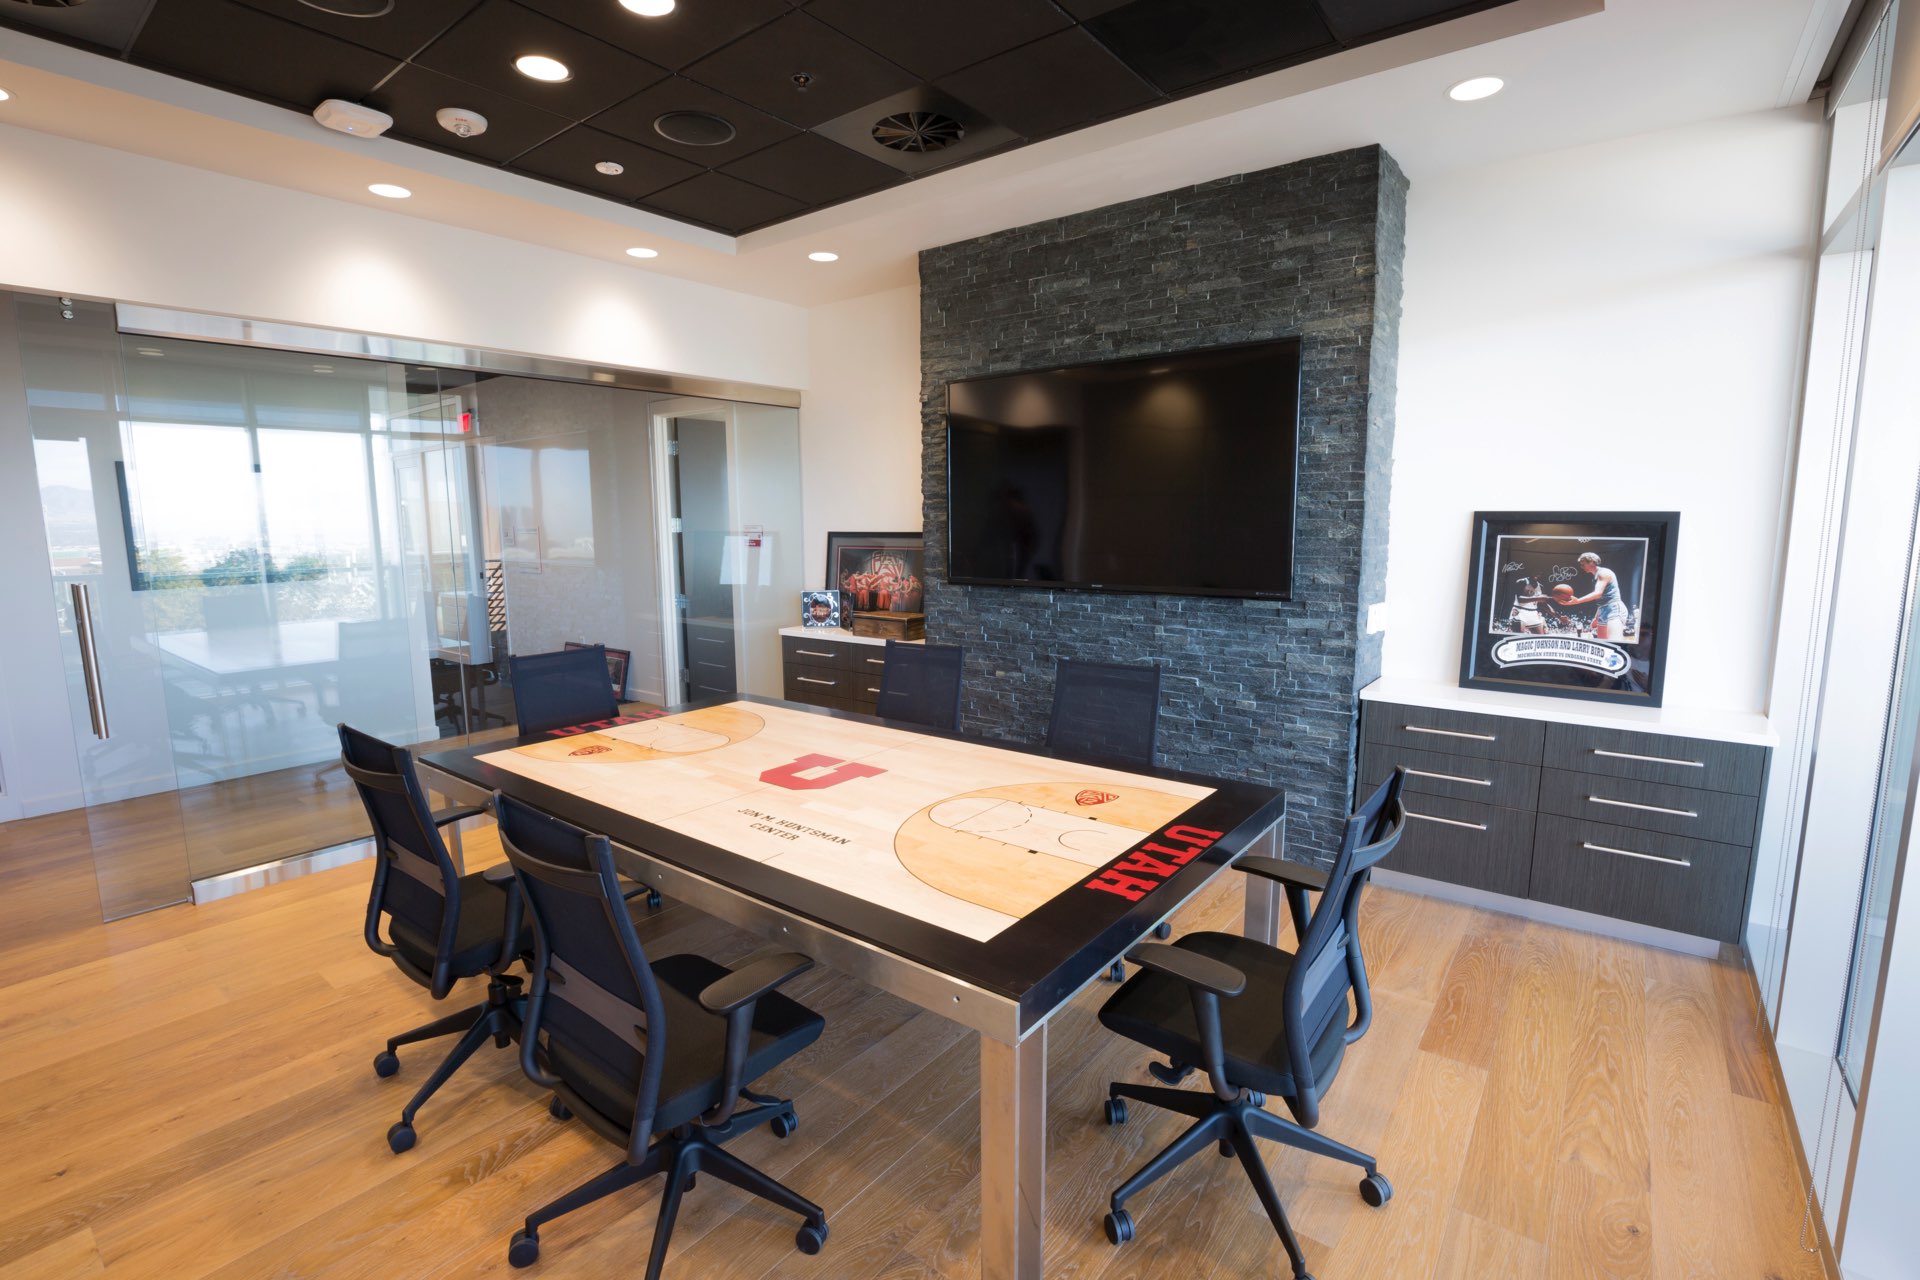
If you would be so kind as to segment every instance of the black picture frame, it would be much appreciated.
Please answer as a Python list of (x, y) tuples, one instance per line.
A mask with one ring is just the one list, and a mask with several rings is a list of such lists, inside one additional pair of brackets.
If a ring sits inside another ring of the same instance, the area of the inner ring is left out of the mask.
[(842, 617), (841, 594), (838, 590), (807, 590), (801, 592), (801, 626), (807, 628), (837, 628), (843, 625)]
[(854, 612), (924, 612), (925, 570), (924, 538), (921, 532), (882, 533), (829, 532), (826, 559), (826, 589), (841, 591), (842, 618)]
[[(610, 682), (615, 698), (619, 701), (626, 702), (626, 683), (632, 655), (629, 650), (605, 647), (605, 656)], [(564, 641), (562, 647), (568, 651), (594, 647), (586, 642)]]
[(1663, 699), (1679, 521), (1679, 512), (1476, 512), (1473, 517), (1459, 682), (1463, 687), (1658, 707)]

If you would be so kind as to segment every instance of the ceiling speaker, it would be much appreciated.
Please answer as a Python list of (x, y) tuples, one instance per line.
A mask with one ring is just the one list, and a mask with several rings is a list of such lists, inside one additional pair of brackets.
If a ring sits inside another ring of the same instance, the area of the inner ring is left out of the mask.
[(385, 15), (394, 9), (394, 0), (298, 0), (305, 6), (329, 15), (351, 18), (377, 18)]
[(717, 146), (731, 141), (736, 135), (736, 128), (727, 120), (711, 113), (695, 111), (672, 111), (659, 116), (654, 123), (654, 129), (661, 136), (675, 142), (691, 146)]
[(896, 151), (912, 153), (928, 153), (942, 150), (962, 140), (966, 135), (965, 126), (957, 119), (939, 112), (914, 110), (896, 113), (880, 119), (872, 126), (872, 137), (881, 145)]

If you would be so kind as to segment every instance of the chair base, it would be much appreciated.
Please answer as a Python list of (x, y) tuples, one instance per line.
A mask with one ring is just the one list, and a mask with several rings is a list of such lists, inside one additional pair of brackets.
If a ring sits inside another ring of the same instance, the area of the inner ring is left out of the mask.
[(553, 1220), (663, 1172), (667, 1176), (644, 1280), (659, 1280), (682, 1199), (701, 1171), (804, 1217), (796, 1236), (796, 1247), (806, 1254), (818, 1254), (829, 1233), (823, 1209), (724, 1149), (722, 1144), (762, 1123), (771, 1123), (782, 1138), (797, 1125), (790, 1102), (744, 1091), (742, 1096), (757, 1105), (737, 1111), (723, 1126), (688, 1125), (657, 1139), (638, 1164), (624, 1161), (532, 1213), (510, 1242), (509, 1263), (517, 1268), (529, 1265), (539, 1257), (539, 1228)]
[(519, 977), (490, 975), (487, 1001), (389, 1038), (385, 1050), (374, 1059), (375, 1073), (384, 1078), (396, 1074), (398, 1067), (397, 1048), (459, 1033), (461, 1037), (403, 1108), (400, 1120), (387, 1131), (389, 1147), (396, 1155), (413, 1147), (417, 1138), (413, 1123), (419, 1109), (489, 1038), (501, 1049), (513, 1043), (518, 1037), (526, 1000)]
[(1109, 1240), (1118, 1246), (1133, 1238), (1134, 1222), (1124, 1207), (1127, 1200), (1209, 1146), (1217, 1144), (1222, 1156), (1237, 1154), (1289, 1258), (1295, 1280), (1311, 1280), (1303, 1254), (1255, 1141), (1262, 1138), (1365, 1168), (1360, 1194), (1374, 1207), (1384, 1204), (1393, 1192), (1371, 1156), (1261, 1109), (1262, 1096), (1243, 1089), (1233, 1100), (1223, 1100), (1213, 1093), (1115, 1082), (1109, 1086), (1106, 1116), (1110, 1124), (1126, 1123), (1128, 1099), (1194, 1118), (1194, 1124), (1113, 1191), (1105, 1227)]

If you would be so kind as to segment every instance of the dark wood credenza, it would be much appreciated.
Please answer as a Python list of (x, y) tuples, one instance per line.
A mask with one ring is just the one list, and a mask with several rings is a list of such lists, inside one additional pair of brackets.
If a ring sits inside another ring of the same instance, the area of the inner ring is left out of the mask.
[(877, 638), (856, 637), (841, 629), (782, 628), (783, 696), (789, 701), (866, 714), (874, 714), (885, 663), (885, 640)]
[(1362, 696), (1357, 786), (1369, 790), (1400, 764), (1409, 770), (1403, 799), (1410, 819), (1399, 846), (1381, 866), (1408, 875), (1724, 942), (1738, 942), (1747, 919), (1753, 864), (1771, 751), (1758, 717), (1728, 717), (1743, 724), (1724, 732), (1690, 723), (1684, 732), (1671, 732), (1664, 716), (1650, 729), (1577, 712), (1513, 714), (1462, 708), (1443, 695), (1411, 702), (1407, 689), (1371, 687)]

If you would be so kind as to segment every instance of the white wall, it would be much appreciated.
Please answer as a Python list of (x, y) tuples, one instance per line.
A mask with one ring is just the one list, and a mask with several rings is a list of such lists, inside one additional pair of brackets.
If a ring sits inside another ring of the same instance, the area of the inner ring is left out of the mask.
[(808, 313), (809, 365), (801, 417), (801, 437), (806, 581), (810, 586), (825, 583), (825, 543), (829, 531), (897, 532), (922, 528), (919, 290), (917, 286), (886, 291), (811, 309)]
[(1475, 510), (1675, 510), (1682, 511), (1665, 702), (1672, 707), (1764, 711), (1772, 634), (1783, 475), (1790, 441), (1825, 134), (1816, 106), (1755, 114), (1413, 180), (1409, 206), (1387, 590), (1390, 619), (1383, 660), (1385, 675), (1452, 684), (1457, 678), (1470, 519)]
[(18, 128), (0, 127), (0, 171), (5, 173), (5, 199), (0, 201), (0, 285), (414, 338), (551, 357), (795, 387), (805, 381), (806, 313), (802, 308), (612, 263)]

